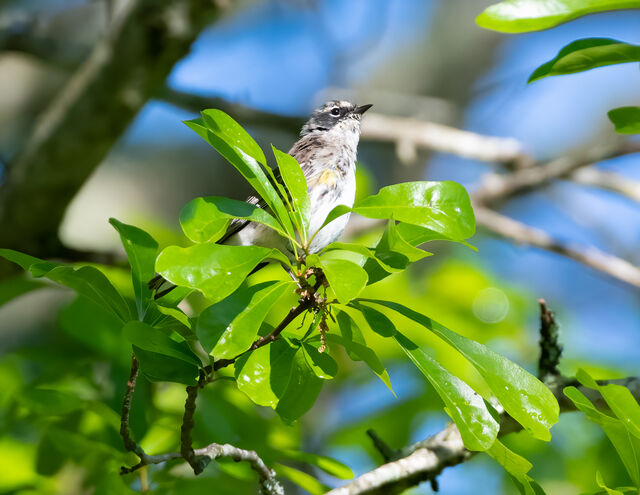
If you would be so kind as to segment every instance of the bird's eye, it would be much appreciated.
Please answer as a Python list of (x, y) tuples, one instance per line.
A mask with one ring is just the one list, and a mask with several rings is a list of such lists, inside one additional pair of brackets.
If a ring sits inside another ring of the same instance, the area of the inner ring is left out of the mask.
[(339, 108), (335, 107), (334, 107), (330, 112), (331, 115), (336, 116), (340, 115), (340, 111)]

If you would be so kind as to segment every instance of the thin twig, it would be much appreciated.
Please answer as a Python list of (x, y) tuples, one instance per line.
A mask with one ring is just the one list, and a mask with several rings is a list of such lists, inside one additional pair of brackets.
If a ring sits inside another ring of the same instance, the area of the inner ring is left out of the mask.
[(298, 316), (308, 310), (318, 305), (319, 301), (317, 293), (318, 288), (322, 285), (325, 279), (323, 274), (319, 274), (314, 287), (304, 293), (299, 302), (298, 306), (292, 307), (280, 323), (267, 335), (259, 338), (254, 341), (250, 348), (234, 357), (230, 359), (222, 359), (215, 361), (213, 369), (216, 371), (235, 363), (237, 359), (246, 354), (262, 347), (280, 338), (281, 332)]
[(377, 433), (373, 429), (369, 429), (365, 432), (371, 439), (373, 443), (375, 448), (379, 451), (386, 463), (391, 460), (396, 459), (400, 451), (393, 449), (387, 445)]
[(589, 166), (575, 171), (569, 176), (570, 180), (578, 184), (607, 190), (618, 194), (640, 203), (640, 182), (610, 171), (601, 170), (595, 167)]
[(578, 156), (565, 156), (506, 174), (491, 173), (484, 176), (481, 187), (472, 194), (473, 202), (479, 205), (492, 205), (528, 191), (542, 187), (556, 179), (569, 176), (579, 169), (590, 166), (597, 162), (632, 153), (640, 152), (640, 143), (630, 141), (622, 143), (617, 142), (612, 144), (597, 146)]
[(194, 418), (196, 407), (196, 401), (199, 389), (204, 386), (204, 374), (201, 374), (197, 385), (191, 385), (186, 387), (187, 397), (185, 401), (184, 413), (181, 428), (181, 443), (180, 454), (190, 465), (196, 475), (200, 474), (209, 463), (211, 458), (196, 455), (192, 446), (192, 438), (191, 433), (195, 423)]
[(136, 385), (139, 367), (139, 364), (134, 354), (131, 361), (131, 368), (121, 412), (121, 418), (120, 433), (122, 437), (125, 449), (135, 453), (141, 458), (145, 456), (145, 454), (141, 447), (133, 440), (130, 429), (130, 415), (132, 400)]

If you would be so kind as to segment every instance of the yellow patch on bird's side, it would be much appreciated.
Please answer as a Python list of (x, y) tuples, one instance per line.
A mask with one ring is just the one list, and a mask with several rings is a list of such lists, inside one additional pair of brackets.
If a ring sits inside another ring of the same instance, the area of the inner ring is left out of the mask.
[(318, 180), (318, 184), (325, 184), (331, 187), (335, 186), (338, 180), (337, 174), (334, 170), (328, 169), (321, 174)]

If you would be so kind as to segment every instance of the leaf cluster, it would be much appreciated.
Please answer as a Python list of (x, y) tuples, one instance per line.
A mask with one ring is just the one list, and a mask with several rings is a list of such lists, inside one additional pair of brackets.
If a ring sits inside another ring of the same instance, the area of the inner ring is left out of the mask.
[[(486, 8), (476, 19), (479, 26), (494, 30), (511, 33), (518, 33), (548, 29), (586, 15), (618, 9), (640, 9), (640, 0), (587, 0), (583, 1), (565, 0), (506, 0)], [(561, 49), (555, 57), (536, 69), (529, 78), (529, 83), (551, 76), (571, 74), (609, 65), (640, 62), (640, 46), (608, 38), (586, 38), (573, 41)], [(640, 134), (640, 106), (625, 106), (608, 111), (609, 118), (614, 125), (617, 133), (624, 134)]]
[[(329, 214), (323, 226), (348, 213), (386, 221), (386, 227), (374, 247), (336, 241), (317, 252), (310, 251), (316, 232), (309, 232), (310, 205), (304, 173), (294, 158), (273, 148), (278, 170), (275, 174), (257, 143), (230, 117), (219, 110), (208, 110), (186, 124), (213, 146), (246, 179), (259, 197), (253, 204), (219, 197), (197, 198), (186, 205), (179, 218), (184, 233), (194, 244), (188, 247), (170, 246), (160, 250), (156, 241), (142, 229), (111, 219), (111, 223), (120, 236), (130, 263), (133, 301), (117, 289), (98, 266), (77, 267), (45, 261), (11, 250), (0, 250), (0, 256), (18, 264), (34, 278), (44, 278), (72, 289), (115, 319), (140, 364), (141, 373), (149, 382), (173, 382), (191, 386), (226, 378), (257, 405), (272, 408), (286, 424), (295, 422), (313, 406), (325, 382), (335, 378), (340, 371), (334, 352), (341, 347), (352, 360), (363, 363), (392, 390), (389, 374), (368, 341), (374, 334), (398, 346), (432, 385), (459, 429), (467, 449), (488, 452), (528, 489), (535, 485), (527, 476), (527, 465), (498, 442), (498, 412), (504, 410), (537, 439), (550, 440), (549, 428), (558, 420), (558, 404), (548, 388), (519, 366), (492, 350), (397, 302), (361, 297), (367, 287), (432, 254), (419, 247), (436, 239), (465, 244), (476, 228), (473, 213), (465, 188), (453, 182), (410, 182), (383, 187), (377, 194), (359, 199), (353, 206), (340, 205)], [(450, 348), (478, 372), (485, 385), (477, 389), (443, 367), (428, 351), (415, 344), (388, 316), (390, 311), (421, 327)], [(218, 243), (230, 227), (249, 220), (273, 232), (281, 247), (231, 246)], [(157, 273), (179, 287), (156, 301), (146, 282)], [(251, 272), (269, 260), (285, 268), (273, 279), (252, 283)], [(194, 290), (205, 296), (207, 305), (198, 315), (185, 313), (179, 303)], [(279, 300), (295, 297), (299, 303), (274, 327), (269, 323)], [(284, 467), (281, 472), (314, 493), (321, 489), (292, 468)], [(308, 454), (297, 453), (299, 460), (309, 462)]]

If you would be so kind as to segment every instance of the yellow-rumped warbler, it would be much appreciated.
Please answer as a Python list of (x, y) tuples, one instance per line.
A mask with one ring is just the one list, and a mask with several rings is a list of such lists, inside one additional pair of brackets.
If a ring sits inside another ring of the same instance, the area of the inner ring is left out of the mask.
[[(288, 153), (299, 162), (306, 178), (309, 194), (311, 210), (309, 232), (312, 236), (322, 225), (330, 211), (338, 205), (353, 206), (356, 186), (355, 175), (357, 148), (360, 135), (360, 121), (362, 116), (372, 105), (359, 106), (347, 101), (331, 100), (314, 111), (311, 117), (302, 127), (301, 136)], [(289, 251), (289, 242), (272, 229), (261, 224), (239, 219), (234, 219), (223, 237), (216, 242), (220, 244), (235, 245), (255, 245)], [(308, 251), (314, 254), (339, 238), (346, 226), (349, 217), (348, 213), (331, 222), (315, 235)], [(156, 293), (156, 298), (161, 297), (175, 287), (157, 275), (148, 285)], [(258, 197), (250, 196), (246, 201), (264, 208), (264, 203)]]

